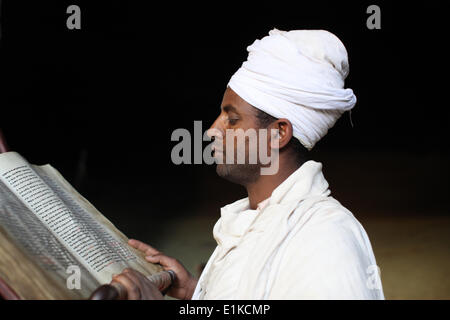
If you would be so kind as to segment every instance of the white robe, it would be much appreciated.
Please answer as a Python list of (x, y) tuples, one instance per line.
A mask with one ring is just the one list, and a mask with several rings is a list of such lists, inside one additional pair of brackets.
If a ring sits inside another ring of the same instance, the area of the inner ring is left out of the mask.
[(370, 242), (364, 229), (351, 212), (329, 195), (328, 183), (323, 176), (321, 163), (310, 160), (305, 163), (274, 190), (264, 208), (255, 210), (249, 209), (249, 199), (245, 198), (221, 208), (221, 217), (214, 226), (213, 233), (218, 245), (209, 260), (199, 280), (192, 299), (384, 299), (379, 272)]

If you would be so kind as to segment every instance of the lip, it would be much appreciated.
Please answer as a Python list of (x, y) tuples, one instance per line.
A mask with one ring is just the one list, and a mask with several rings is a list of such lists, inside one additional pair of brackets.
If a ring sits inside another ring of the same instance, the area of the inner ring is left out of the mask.
[(223, 159), (224, 156), (223, 151), (221, 148), (215, 148), (213, 145), (212, 148), (212, 153), (213, 157), (217, 160), (219, 160)]
[(223, 157), (223, 152), (219, 150), (214, 150), (213, 156), (214, 158), (218, 158), (219, 156)]
[(211, 147), (213, 157), (217, 160), (219, 160), (219, 161), (224, 158), (224, 149), (223, 140), (221, 139), (219, 140), (215, 140)]
[(223, 154), (223, 146), (222, 146), (219, 144), (214, 143), (211, 148), (213, 150), (211, 151), (218, 152), (222, 152)]

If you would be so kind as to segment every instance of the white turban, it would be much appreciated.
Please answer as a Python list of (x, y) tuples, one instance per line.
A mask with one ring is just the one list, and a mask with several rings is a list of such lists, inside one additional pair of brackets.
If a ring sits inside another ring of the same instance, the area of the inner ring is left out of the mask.
[(309, 151), (320, 140), (335, 123), (342, 113), (353, 108), (356, 102), (356, 98), (351, 89), (344, 89), (344, 81), (349, 71), (347, 52), (342, 42), (330, 32), (322, 30), (307, 30), (281, 31), (273, 28), (268, 36), (256, 41), (246, 49), (250, 52), (248, 58), (230, 80), (228, 86), (248, 103), (276, 118), (286, 118), (293, 124), (293, 134)]

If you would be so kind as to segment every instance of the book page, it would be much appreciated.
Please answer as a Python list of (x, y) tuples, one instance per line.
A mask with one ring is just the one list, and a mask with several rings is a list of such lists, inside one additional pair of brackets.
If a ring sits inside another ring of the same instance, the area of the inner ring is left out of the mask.
[(114, 254), (119, 263), (115, 264), (111, 267), (101, 271), (107, 279), (107, 282), (111, 281), (111, 277), (112, 273), (120, 273), (124, 268), (129, 267), (139, 271), (146, 275), (152, 275), (162, 270), (161, 266), (152, 264), (146, 261), (141, 252), (131, 247), (127, 244), (128, 238), (122, 233), (107, 219), (87, 200), (78, 193), (63, 177), (57, 170), (50, 165), (33, 166), (35, 170), (41, 177), (56, 193), (63, 201), (67, 207), (79, 217), (83, 224), (93, 231), (94, 236), (100, 245), (103, 244), (104, 249), (109, 247), (109, 252)]
[(68, 288), (67, 283), (71, 274), (70, 267), (79, 264), (66, 248), (58, 241), (41, 221), (0, 181), (0, 235), (2, 239), (0, 249), (0, 276), (11, 284), (20, 296), (27, 299), (60, 298), (87, 298), (100, 284), (94, 279), (84, 267), (80, 267), (80, 288)]
[[(152, 265), (141, 258), (135, 250), (126, 244), (126, 238), (104, 217), (72, 188), (57, 171), (50, 166), (31, 166), (18, 153), (9, 152), (0, 155), (0, 179), (36, 216), (67, 249), (76, 260), (101, 284), (111, 282), (112, 274), (119, 273), (126, 267), (132, 267), (148, 275), (161, 270), (158, 266)], [(117, 232), (112, 232), (112, 227)]]

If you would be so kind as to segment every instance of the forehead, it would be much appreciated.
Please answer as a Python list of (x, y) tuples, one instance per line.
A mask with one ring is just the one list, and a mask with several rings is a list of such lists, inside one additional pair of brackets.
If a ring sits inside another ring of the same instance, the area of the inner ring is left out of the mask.
[[(227, 87), (224, 94), (221, 105), (221, 110), (225, 107), (231, 106), (236, 111), (240, 113), (247, 114), (256, 115), (257, 111), (253, 106), (248, 103), (237, 94), (229, 87)], [(227, 111), (229, 110), (224, 110)]]

